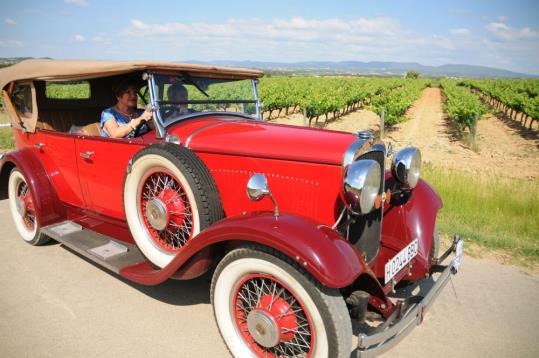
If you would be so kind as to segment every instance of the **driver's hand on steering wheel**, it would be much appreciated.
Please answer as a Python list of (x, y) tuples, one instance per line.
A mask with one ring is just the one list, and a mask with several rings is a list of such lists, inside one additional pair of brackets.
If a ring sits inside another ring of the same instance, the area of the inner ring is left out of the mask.
[(153, 115), (152, 111), (146, 110), (141, 114), (140, 118), (143, 120), (148, 121), (152, 119), (153, 119)]
[(142, 122), (143, 121), (149, 121), (153, 119), (153, 116), (152, 111), (146, 110), (140, 115), (140, 116), (134, 119), (134, 123), (137, 128)]

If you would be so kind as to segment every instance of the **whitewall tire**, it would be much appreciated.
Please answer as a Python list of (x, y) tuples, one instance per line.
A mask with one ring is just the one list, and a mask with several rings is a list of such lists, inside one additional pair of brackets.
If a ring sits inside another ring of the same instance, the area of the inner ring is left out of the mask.
[(211, 296), (214, 313), (221, 335), (232, 354), (236, 357), (263, 357), (267, 356), (298, 357), (349, 357), (350, 353), (352, 332), (350, 317), (343, 299), (338, 290), (326, 288), (317, 282), (305, 272), (271, 249), (256, 247), (247, 247), (234, 250), (226, 255), (216, 268), (212, 282)]
[(33, 245), (41, 245), (51, 240), (46, 236), (40, 232), (40, 226), (37, 217), (35, 202), (25, 177), (19, 169), (15, 168), (10, 173), (8, 184), (8, 192), (10, 211), (17, 230), (26, 243)]
[(141, 251), (150, 262), (159, 267), (164, 267), (178, 254), (185, 245), (205, 228), (222, 217), (222, 210), (217, 189), (206, 167), (194, 153), (185, 148), (172, 144), (149, 146), (134, 156), (129, 172), (126, 176), (124, 184), (124, 208), (127, 222), (134, 240)]

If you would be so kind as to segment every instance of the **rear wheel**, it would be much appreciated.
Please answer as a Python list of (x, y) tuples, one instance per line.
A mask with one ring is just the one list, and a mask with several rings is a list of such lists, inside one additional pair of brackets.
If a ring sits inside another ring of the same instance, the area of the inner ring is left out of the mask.
[(31, 245), (41, 245), (51, 240), (39, 231), (40, 227), (37, 217), (35, 202), (24, 175), (15, 167), (10, 174), (8, 184), (8, 191), (10, 210), (17, 230), (24, 240)]
[(255, 248), (242, 248), (233, 251), (226, 255), (216, 268), (212, 281), (211, 296), (215, 317), (222, 336), (232, 354), (237, 357), (349, 357), (351, 348), (351, 321), (344, 301), (338, 290), (324, 287), (286, 258), (269, 249)]

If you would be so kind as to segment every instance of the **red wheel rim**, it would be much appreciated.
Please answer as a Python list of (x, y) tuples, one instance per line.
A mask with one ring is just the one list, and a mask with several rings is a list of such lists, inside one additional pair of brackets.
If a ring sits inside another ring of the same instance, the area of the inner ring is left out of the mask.
[(192, 207), (184, 188), (179, 181), (172, 174), (167, 171), (155, 171), (150, 174), (143, 180), (139, 196), (139, 208), (143, 221), (144, 225), (153, 241), (160, 247), (165, 250), (170, 252), (179, 251), (192, 236), (194, 228), (193, 221)]
[(16, 194), (18, 210), (21, 216), (23, 223), (28, 230), (33, 231), (35, 227), (36, 222), (35, 211), (34, 203), (28, 186), (23, 180), (17, 186), (16, 190)]
[[(263, 274), (253, 274), (242, 280), (236, 287), (234, 298), (234, 317), (236, 326), (245, 342), (258, 357), (311, 357), (314, 345), (314, 337), (311, 318), (305, 309), (303, 304), (289, 288), (275, 277)], [(273, 333), (277, 331), (277, 338)]]

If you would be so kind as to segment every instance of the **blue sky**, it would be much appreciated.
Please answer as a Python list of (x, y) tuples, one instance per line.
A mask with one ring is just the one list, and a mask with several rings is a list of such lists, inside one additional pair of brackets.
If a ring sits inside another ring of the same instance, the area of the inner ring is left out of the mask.
[(12, 0), (0, 3), (0, 57), (26, 56), (71, 59), (146, 59), (180, 61), (193, 60), (252, 60), (285, 62), (308, 61), (386, 61), (417, 62), (427, 65), (439, 65), (449, 63), (462, 63), (503, 68), (521, 72), (539, 74), (539, 1), (488, 1), (484, 0), (422, 1), (277, 1), (151, 1), (54, 0), (50, 1)]

